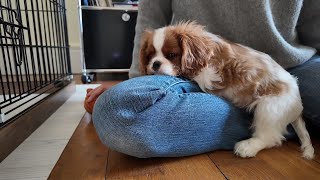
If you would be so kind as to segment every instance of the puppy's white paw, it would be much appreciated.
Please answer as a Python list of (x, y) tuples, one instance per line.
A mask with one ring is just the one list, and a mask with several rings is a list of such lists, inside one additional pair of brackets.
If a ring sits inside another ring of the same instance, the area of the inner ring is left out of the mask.
[(314, 149), (311, 144), (310, 145), (302, 149), (303, 151), (303, 158), (310, 160), (314, 158)]
[(246, 158), (255, 157), (257, 153), (261, 150), (261, 141), (258, 140), (253, 138), (249, 138), (251, 139), (244, 140), (237, 143), (236, 144), (234, 149), (234, 153), (239, 156), (243, 158)]

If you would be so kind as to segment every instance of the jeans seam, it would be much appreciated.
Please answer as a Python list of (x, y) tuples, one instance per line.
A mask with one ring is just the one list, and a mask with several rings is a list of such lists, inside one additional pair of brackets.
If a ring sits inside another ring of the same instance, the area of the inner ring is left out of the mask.
[(157, 90), (156, 91), (162, 94), (161, 98), (158, 99), (155, 103), (148, 107), (140, 111), (138, 111), (136, 107), (134, 107), (135, 111), (137, 112), (135, 113), (140, 113), (148, 109), (153, 106), (161, 99), (165, 96), (167, 95), (168, 91), (172, 86), (182, 83), (189, 83), (190, 81), (181, 80), (176, 77), (173, 78), (175, 79), (171, 79), (165, 82), (166, 85), (163, 86)]
[(174, 85), (181, 83), (188, 82), (190, 82), (185, 80), (184, 80), (178, 77), (173, 76), (169, 76), (171, 77), (169, 80), (165, 81), (163, 85), (158, 88), (161, 90), (167, 91), (170, 87), (172, 87)]
[(170, 88), (175, 85), (182, 83), (189, 83), (189, 81), (177, 81), (179, 82), (174, 82), (176, 83), (171, 84), (164, 89), (163, 91), (167, 92), (169, 88)]
[[(163, 98), (166, 93), (167, 92), (161, 89), (159, 89), (155, 91), (152, 92), (160, 92), (158, 93), (162, 94), (161, 98), (158, 99), (158, 101), (157, 99), (155, 103), (150, 106), (149, 106), (146, 108), (140, 108), (145, 106), (142, 106), (138, 108), (135, 106), (133, 106), (135, 111), (137, 112), (135, 113), (139, 113), (138, 114), (148, 109), (156, 104), (159, 100)], [(141, 109), (143, 110), (140, 110)]]

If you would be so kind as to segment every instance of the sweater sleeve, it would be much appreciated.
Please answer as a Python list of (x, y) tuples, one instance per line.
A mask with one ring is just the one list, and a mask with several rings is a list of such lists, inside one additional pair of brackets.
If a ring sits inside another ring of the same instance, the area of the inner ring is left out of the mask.
[(320, 51), (320, 5), (319, 0), (304, 0), (300, 16), (298, 21), (297, 32), (298, 30), (299, 40), (300, 40), (302, 44), (315, 48), (319, 53)]
[(172, 17), (172, 11), (171, 0), (140, 0), (139, 3), (139, 7), (136, 27), (135, 29), (135, 33), (133, 53), (133, 57), (132, 62), (129, 73), (129, 77), (132, 78), (140, 75), (139, 70), (139, 63), (139, 57), (140, 39), (142, 34), (145, 29), (154, 29), (170, 24)]

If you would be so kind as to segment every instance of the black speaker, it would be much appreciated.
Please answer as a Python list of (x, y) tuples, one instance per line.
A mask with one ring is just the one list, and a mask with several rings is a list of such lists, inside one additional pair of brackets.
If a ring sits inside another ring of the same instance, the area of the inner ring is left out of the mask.
[(85, 60), (86, 69), (129, 69), (132, 61), (132, 54), (134, 42), (136, 19), (137, 21), (137, 10), (125, 10), (114, 8), (82, 8), (83, 45), (83, 49)]

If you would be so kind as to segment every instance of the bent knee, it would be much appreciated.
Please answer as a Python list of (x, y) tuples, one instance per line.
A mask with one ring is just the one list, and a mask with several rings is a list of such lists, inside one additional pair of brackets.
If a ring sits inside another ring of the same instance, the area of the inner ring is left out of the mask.
[(144, 141), (142, 137), (138, 135), (139, 129), (143, 127), (143, 123), (136, 115), (154, 104), (160, 99), (165, 96), (165, 92), (161, 88), (157, 88), (157, 85), (147, 85), (145, 80), (141, 79), (140, 80), (134, 79), (136, 80), (130, 80), (117, 84), (100, 95), (95, 104), (92, 116), (93, 123), (96, 129), (96, 131), (101, 141), (110, 148), (129, 155), (142, 158), (154, 156), (154, 154), (150, 148)]

